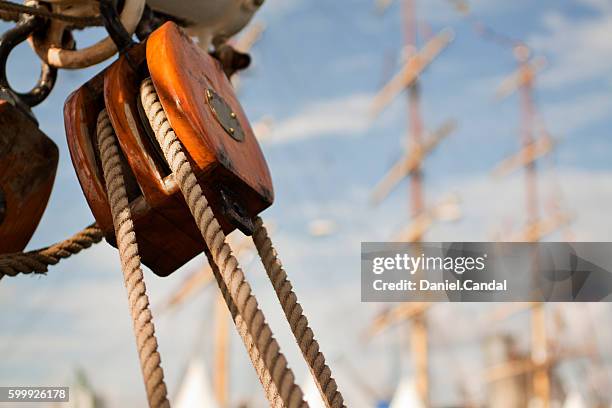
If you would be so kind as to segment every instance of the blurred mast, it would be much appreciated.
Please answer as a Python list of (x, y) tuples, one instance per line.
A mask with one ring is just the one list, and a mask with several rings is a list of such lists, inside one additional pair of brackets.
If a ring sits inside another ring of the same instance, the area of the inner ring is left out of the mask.
[[(402, 92), (407, 91), (408, 117), (405, 152), (384, 176), (374, 189), (371, 196), (372, 203), (377, 204), (384, 200), (395, 187), (406, 177), (410, 178), (409, 185), (410, 204), (409, 216), (413, 223), (406, 228), (395, 238), (401, 241), (418, 242), (435, 221), (439, 219), (456, 219), (459, 212), (456, 200), (446, 200), (429, 209), (425, 204), (422, 165), (427, 156), (457, 127), (455, 121), (449, 120), (433, 132), (426, 132), (421, 114), (421, 97), (419, 76), (448, 45), (455, 37), (450, 29), (443, 29), (424, 44), (421, 49), (417, 49), (417, 33), (418, 29), (416, 19), (415, 0), (402, 0), (401, 5), (402, 23), (404, 30), (404, 46), (406, 61), (398, 72), (375, 96), (370, 107), (370, 115), (375, 118)], [(377, 4), (379, 9), (388, 7), (391, 2), (379, 0)]]
[[(531, 360), (535, 368), (532, 380), (532, 391), (538, 407), (546, 408), (550, 406), (551, 391), (550, 386), (550, 366), (548, 362), (548, 342), (546, 328), (546, 312), (542, 303), (537, 303), (531, 310)], [(521, 109), (521, 141), (524, 153), (535, 145), (534, 126), (533, 83), (535, 76), (535, 70), (529, 60), (530, 52), (526, 45), (520, 44), (514, 47), (514, 53), (519, 65), (517, 88), (519, 94)], [(525, 209), (527, 216), (527, 231), (533, 231), (533, 235), (525, 236), (526, 240), (534, 242), (540, 240), (544, 231), (536, 226), (540, 226), (540, 220), (538, 196), (538, 184), (536, 162), (538, 157), (534, 156), (524, 163), (525, 171)]]
[(537, 114), (533, 98), (534, 86), (534, 80), (537, 73), (545, 64), (544, 59), (530, 58), (530, 50), (526, 45), (519, 43), (513, 47), (513, 52), (518, 64), (518, 70), (503, 81), (497, 91), (497, 98), (504, 98), (517, 91), (520, 99), (521, 149), (518, 153), (502, 161), (495, 169), (493, 175), (498, 176), (506, 175), (522, 166), (525, 170), (525, 206), (527, 218), (524, 230), (511, 240), (536, 242), (565, 224), (569, 221), (569, 216), (558, 211), (547, 218), (540, 217), (540, 210), (537, 168), (537, 160), (552, 152), (554, 148), (554, 143), (547, 131), (543, 129), (536, 135), (536, 120)]
[[(407, 59), (400, 71), (388, 82), (374, 98), (371, 109), (372, 115), (377, 115), (403, 91), (407, 91), (407, 117), (406, 152), (375, 187), (371, 198), (374, 203), (381, 202), (404, 177), (409, 177), (409, 218), (411, 222), (395, 239), (408, 242), (419, 243), (426, 232), (437, 219), (457, 217), (459, 212), (456, 198), (448, 199), (428, 209), (425, 203), (422, 164), (425, 159), (442, 140), (451, 133), (455, 126), (454, 121), (449, 121), (436, 131), (424, 137), (424, 126), (421, 111), (421, 97), (419, 76), (425, 69), (453, 39), (451, 30), (443, 30), (431, 39), (418, 51), (417, 44), (418, 26), (416, 16), (415, 0), (401, 0), (401, 9), (404, 43), (404, 52)], [(408, 314), (401, 306), (389, 311), (404, 314), (403, 319), (411, 321), (410, 336), (410, 350), (414, 367), (416, 391), (425, 408), (430, 405), (429, 398), (430, 379), (429, 374), (429, 343), (426, 311), (430, 305), (419, 303), (412, 303)], [(378, 0), (377, 5), (381, 12), (391, 4), (391, 0)]]
[[(422, 142), (422, 134), (423, 124), (420, 107), (420, 90), (418, 76), (408, 87), (408, 115), (409, 119), (407, 136), (407, 146), (421, 146)], [(417, 25), (416, 20), (415, 0), (401, 0), (404, 32), (404, 47), (407, 53), (410, 50), (416, 50)], [(421, 161), (415, 165), (410, 175), (411, 217), (417, 217), (424, 209), (423, 184), (423, 177), (421, 167)], [(421, 237), (419, 237), (414, 241), (420, 241)]]
[[(509, 86), (499, 88), (498, 95), (503, 97), (515, 91), (519, 92), (521, 119), (521, 139), (522, 149), (519, 154), (523, 157), (522, 161), (516, 163), (516, 167), (522, 166), (525, 170), (525, 206), (527, 219), (525, 233), (517, 238), (526, 241), (535, 242), (540, 240), (546, 231), (542, 230), (539, 209), (539, 199), (536, 160), (542, 155), (529, 154), (535, 151), (534, 122), (535, 112), (533, 100), (533, 83), (536, 72), (536, 67), (530, 60), (530, 49), (525, 45), (519, 43), (512, 48), (518, 63), (518, 69), (514, 75), (504, 82)], [(551, 391), (550, 368), (548, 352), (548, 343), (546, 327), (546, 315), (543, 303), (536, 303), (531, 310), (530, 322), (531, 330), (531, 362), (534, 369), (532, 376), (532, 391), (538, 407), (546, 408), (550, 406)], [(549, 137), (545, 135), (539, 137)]]
[[(533, 96), (535, 75), (546, 63), (541, 59), (532, 59), (530, 50), (524, 43), (499, 33), (478, 19), (469, 17), (469, 5), (463, 0), (451, 0), (459, 12), (467, 16), (480, 36), (506, 47), (511, 47), (519, 66), (516, 72), (504, 80), (498, 89), (497, 96), (503, 98), (518, 90), (520, 101), (521, 144), (522, 148), (520, 152), (505, 160), (495, 169), (494, 174), (503, 175), (521, 167), (525, 168), (525, 204), (527, 220), (523, 231), (509, 240), (514, 241), (537, 242), (544, 236), (568, 223), (570, 217), (559, 212), (548, 219), (542, 220), (539, 213), (539, 198), (536, 160), (552, 151), (553, 143), (549, 135), (544, 129), (540, 129), (542, 134), (535, 136), (536, 111)], [(550, 378), (551, 360), (549, 356), (545, 309), (543, 303), (534, 303), (530, 315), (531, 337), (531, 352), (529, 366), (533, 370), (532, 379), (532, 392), (538, 407), (546, 408), (550, 407), (551, 391), (551, 382)], [(507, 368), (512, 367), (512, 363), (508, 361)]]
[[(429, 351), (427, 321), (425, 313), (421, 312), (415, 314), (412, 320), (410, 332), (411, 353), (415, 371), (415, 382), (416, 390), (424, 406), (429, 406)], [(420, 106), (420, 91), (419, 80), (416, 78), (408, 88), (408, 103), (409, 125), (407, 135), (407, 146), (421, 146), (423, 125)], [(402, 11), (404, 31), (405, 51), (416, 50), (417, 23), (416, 18), (415, 0), (402, 0)], [(425, 207), (423, 192), (423, 178), (421, 166), (421, 162), (418, 162), (410, 174), (411, 218), (415, 218), (422, 213)], [(415, 241), (421, 241), (422, 235), (415, 236)]]
[[(504, 47), (511, 47), (518, 64), (516, 72), (504, 80), (497, 91), (498, 98), (504, 98), (515, 91), (519, 92), (520, 104), (521, 141), (522, 149), (517, 154), (501, 162), (494, 171), (494, 175), (504, 175), (523, 166), (525, 170), (525, 192), (526, 224), (522, 232), (510, 238), (511, 241), (519, 241), (536, 242), (569, 222), (570, 217), (555, 208), (555, 214), (545, 219), (540, 218), (538, 183), (536, 161), (553, 150), (553, 140), (541, 124), (540, 133), (535, 135), (537, 112), (533, 98), (534, 88), (534, 81), (536, 74), (546, 64), (543, 59), (531, 58), (530, 49), (523, 43), (498, 32), (477, 18), (471, 15), (468, 3), (464, 0), (449, 0), (461, 14), (465, 15), (480, 36)], [(530, 315), (531, 337), (531, 353), (528, 367), (533, 370), (532, 379), (532, 392), (538, 407), (546, 408), (550, 407), (551, 391), (550, 371), (552, 360), (549, 354), (549, 341), (546, 328), (546, 315), (543, 303), (533, 303)], [(506, 368), (510, 368), (513, 364), (509, 361)]]
[[(523, 232), (512, 240), (535, 242), (567, 223), (570, 218), (561, 213), (554, 214), (548, 219), (543, 220), (540, 216), (540, 211), (537, 168), (536, 161), (543, 156), (551, 152), (553, 148), (552, 140), (546, 131), (542, 131), (540, 135), (535, 135), (535, 121), (536, 113), (533, 96), (534, 88), (534, 80), (537, 72), (544, 64), (541, 60), (533, 59), (529, 48), (524, 43), (516, 43), (513, 48), (513, 52), (518, 64), (518, 68), (514, 75), (507, 79), (498, 90), (498, 96), (504, 97), (515, 91), (519, 93), (520, 103), (521, 140), (522, 148), (520, 152), (512, 158), (505, 160), (497, 170), (506, 173), (520, 167), (525, 168), (525, 198), (526, 224)], [(550, 376), (551, 364), (548, 347), (549, 343), (546, 326), (546, 312), (543, 303), (536, 303), (531, 310), (530, 322), (531, 330), (531, 362), (534, 369), (532, 376), (532, 392), (538, 407), (549, 408), (551, 397), (551, 380)], [(534, 268), (537, 263), (534, 258)]]

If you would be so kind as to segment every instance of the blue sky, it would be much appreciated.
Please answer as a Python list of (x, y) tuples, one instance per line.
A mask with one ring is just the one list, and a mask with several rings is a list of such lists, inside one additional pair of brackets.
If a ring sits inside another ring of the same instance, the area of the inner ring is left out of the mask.
[[(240, 95), (248, 115), (254, 122), (268, 116), (273, 120), (273, 132), (261, 142), (275, 184), (276, 202), (263, 216), (275, 224), (274, 240), (323, 348), (338, 367), (338, 383), (353, 394), (351, 406), (367, 406), (352, 384), (343, 358), (350, 351), (365, 356), (354, 364), (359, 371), (372, 373), (372, 383), (384, 390), (394, 388), (398, 373), (407, 371), (392, 364), (394, 346), (380, 339), (367, 346), (359, 339), (368, 319), (381, 306), (359, 303), (359, 242), (390, 239), (407, 221), (407, 185), (403, 184), (379, 207), (370, 207), (367, 197), (372, 187), (402, 154), (407, 122), (404, 98), (399, 98), (375, 121), (367, 117), (368, 103), (390, 74), (400, 67), (402, 34), (398, 3), (394, 2), (384, 15), (377, 15), (371, 1), (268, 0), (256, 18), (268, 27), (253, 51), (254, 64), (243, 76)], [(612, 196), (611, 138), (612, 116), (612, 5), (605, 0), (541, 1), (471, 1), (473, 15), (511, 37), (524, 40), (549, 62), (538, 78), (537, 101), (549, 131), (562, 140), (552, 160), (542, 162), (543, 202), (558, 184), (565, 206), (576, 218), (570, 229), (577, 240), (611, 240), (612, 221), (607, 213)], [(431, 240), (487, 240), (501, 228), (518, 231), (524, 220), (522, 173), (498, 181), (489, 175), (495, 163), (518, 149), (518, 100), (516, 95), (498, 103), (494, 98), (495, 87), (517, 67), (510, 50), (478, 37), (470, 23), (442, 0), (419, 1), (418, 16), (424, 31), (452, 27), (456, 39), (422, 75), (423, 113), (427, 130), (453, 117), (460, 127), (428, 158), (425, 166), (427, 201), (433, 203), (452, 191), (460, 195), (464, 217), (459, 222), (437, 224), (426, 237)], [(85, 367), (93, 384), (119, 406), (140, 405), (144, 400), (117, 254), (105, 243), (53, 269), (48, 276), (5, 279), (0, 283), (0, 354), (6, 356), (0, 364), (0, 384), (63, 384), (70, 381), (74, 366)], [(102, 66), (80, 71), (62, 71), (52, 96), (35, 110), (42, 128), (60, 147), (61, 161), (52, 198), (30, 248), (38, 247), (63, 238), (88, 224), (92, 219), (75, 176), (66, 147), (62, 115), (63, 102), (68, 94), (100, 70)], [(198, 337), (203, 317), (211, 314), (211, 288), (177, 313), (156, 318), (163, 361), (171, 392), (175, 390), (185, 364), (197, 342), (210, 352), (210, 336)], [(245, 255), (243, 262), (257, 294), (301, 382), (306, 374), (260, 267)], [(25, 44), (12, 54), (8, 74), (18, 90), (27, 88), (38, 74), (38, 62)], [(146, 274), (153, 305), (162, 301), (188, 273), (205, 262), (200, 257), (165, 280)], [(255, 377), (234, 372), (237, 394), (262, 399)], [(307, 233), (310, 221), (323, 218), (334, 221), (336, 233), (318, 239)], [(440, 307), (438, 329), (444, 330), (444, 319), (451, 315), (469, 327), (465, 307)], [(233, 368), (247, 367), (248, 362), (236, 336)], [(445, 389), (440, 398), (451, 401), (457, 397), (440, 375), (433, 386)], [(82, 45), (101, 37), (101, 30), (88, 30), (76, 36)], [(610, 316), (608, 306), (592, 306), (592, 316)], [(610, 344), (610, 333), (602, 332), (599, 342)], [(549, 239), (563, 239), (558, 233)]]

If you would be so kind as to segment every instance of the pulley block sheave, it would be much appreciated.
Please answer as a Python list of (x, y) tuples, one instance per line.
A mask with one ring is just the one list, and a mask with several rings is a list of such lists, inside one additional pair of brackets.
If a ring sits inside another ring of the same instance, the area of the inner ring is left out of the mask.
[(228, 233), (237, 228), (248, 234), (253, 230), (251, 219), (273, 203), (273, 190), (268, 167), (249, 123), (219, 62), (200, 48), (174, 23), (168, 22), (152, 33), (146, 42), (133, 46), (114, 63), (68, 97), (64, 113), (69, 150), (82, 188), (93, 214), (109, 242), (114, 243), (114, 230), (96, 143), (96, 121), (100, 111), (106, 108), (120, 146), (127, 182), (128, 194), (142, 261), (158, 275), (166, 276), (203, 250), (203, 240), (179, 190), (177, 183), (167, 165), (141, 106), (139, 94), (140, 85), (145, 78), (151, 78), (166, 114), (194, 169), (199, 182), (224, 232)]

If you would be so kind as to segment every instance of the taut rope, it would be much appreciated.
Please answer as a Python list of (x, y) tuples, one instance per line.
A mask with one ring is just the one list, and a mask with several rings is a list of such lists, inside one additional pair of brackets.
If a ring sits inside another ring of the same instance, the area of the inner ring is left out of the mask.
[(0, 280), (5, 276), (15, 276), (19, 274), (43, 274), (47, 272), (48, 266), (57, 264), (60, 260), (65, 259), (101, 241), (103, 237), (102, 232), (96, 224), (92, 224), (66, 240), (57, 243), (49, 247), (27, 252), (4, 254), (0, 255)]
[(104, 109), (98, 116), (97, 127), (98, 144), (115, 231), (125, 284), (128, 294), (128, 300), (131, 312), (136, 340), (149, 406), (155, 408), (165, 408), (170, 406), (167, 397), (167, 393), (163, 371), (160, 365), (161, 359), (157, 349), (157, 341), (142, 271), (136, 238), (127, 196), (116, 137), (107, 114)]
[(308, 319), (304, 316), (302, 307), (298, 302), (292, 286), (273, 246), (270, 238), (261, 218), (255, 217), (255, 230), (253, 234), (253, 240), (268, 276), (276, 293), (292, 332), (304, 357), (327, 408), (339, 408), (344, 407), (343, 397), (337, 389), (337, 384), (331, 376), (331, 371), (325, 362), (325, 358), (319, 349), (319, 344), (314, 338), (314, 333), (308, 325)]

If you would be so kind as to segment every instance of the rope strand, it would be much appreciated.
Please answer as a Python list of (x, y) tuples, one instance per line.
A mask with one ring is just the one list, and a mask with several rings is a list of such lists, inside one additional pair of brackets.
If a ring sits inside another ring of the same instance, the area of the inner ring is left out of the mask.
[(128, 300), (132, 317), (138, 352), (148, 400), (149, 406), (153, 408), (169, 408), (163, 370), (160, 365), (161, 359), (157, 349), (158, 345), (143, 276), (134, 227), (128, 201), (118, 148), (115, 135), (106, 111), (104, 109), (98, 116), (97, 128), (98, 144), (108, 196), (111, 208), (125, 285), (128, 293)]
[(15, 276), (19, 274), (45, 274), (48, 270), (48, 266), (57, 264), (60, 260), (65, 259), (82, 251), (101, 241), (103, 237), (102, 231), (96, 224), (92, 224), (69, 238), (59, 242), (49, 247), (27, 252), (4, 254), (0, 255), (0, 280), (5, 276)]
[(294, 336), (313, 376), (325, 404), (326, 408), (345, 408), (343, 397), (337, 389), (337, 384), (331, 375), (331, 371), (325, 362), (325, 358), (319, 349), (319, 343), (315, 340), (313, 331), (308, 325), (308, 319), (304, 316), (302, 307), (298, 302), (292, 286), (272, 244), (271, 240), (261, 218), (258, 215), (255, 219), (255, 230), (253, 234), (253, 240), (270, 281), (273, 286)]

